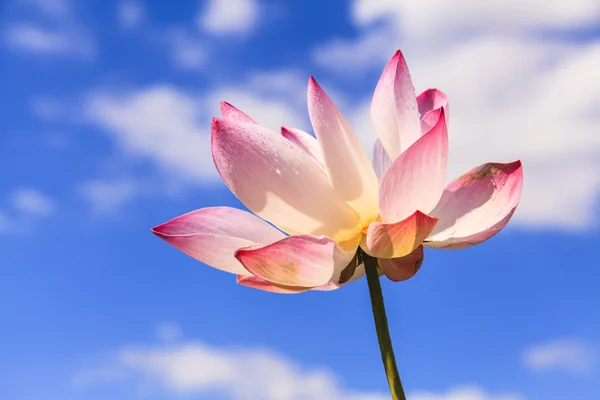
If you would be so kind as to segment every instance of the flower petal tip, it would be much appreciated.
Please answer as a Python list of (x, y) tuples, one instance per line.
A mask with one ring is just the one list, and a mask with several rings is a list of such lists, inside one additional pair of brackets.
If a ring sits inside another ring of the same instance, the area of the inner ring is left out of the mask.
[(308, 88), (309, 96), (311, 93), (318, 92), (322, 92), (323, 90), (320, 85), (314, 77), (315, 76), (311, 75), (309, 77), (308, 84)]
[(158, 225), (156, 226), (151, 228), (150, 231), (154, 234), (158, 236), (162, 236), (164, 234), (161, 231), (161, 229), (162, 225)]
[(255, 124), (256, 122), (249, 116), (231, 104), (224, 101), (220, 103), (221, 114), (223, 119), (228, 120), (233, 122), (244, 123), (250, 123)]
[(153, 227), (150, 229), (153, 234), (164, 239), (169, 236), (177, 235), (177, 233), (173, 231), (173, 228), (177, 228), (175, 226), (178, 219), (184, 216), (180, 216), (168, 221)]

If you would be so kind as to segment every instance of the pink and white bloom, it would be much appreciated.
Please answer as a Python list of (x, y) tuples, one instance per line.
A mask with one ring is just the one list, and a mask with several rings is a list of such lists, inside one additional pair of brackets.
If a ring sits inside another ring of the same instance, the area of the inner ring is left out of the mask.
[(316, 137), (297, 129), (284, 127), (279, 134), (263, 127), (228, 103), (221, 103), (222, 118), (212, 120), (212, 153), (216, 167), (227, 186), (252, 213), (228, 207), (205, 208), (191, 212), (153, 228), (153, 232), (185, 253), (206, 264), (236, 275), (239, 284), (267, 291), (282, 293), (297, 293), (309, 290), (333, 290), (363, 276), (364, 269), (357, 251), (359, 246), (369, 255), (377, 258), (382, 273), (395, 282), (414, 276), (423, 261), (423, 247), (458, 249), (484, 242), (506, 226), (518, 204), (522, 188), (522, 168), (520, 162), (482, 164), (446, 185), (448, 103), (447, 96), (434, 88), (416, 96), (403, 54), (399, 50), (387, 65), (376, 87), (371, 106), (371, 118), (378, 136), (372, 164), (347, 120), (312, 76), (308, 81), (308, 111)]

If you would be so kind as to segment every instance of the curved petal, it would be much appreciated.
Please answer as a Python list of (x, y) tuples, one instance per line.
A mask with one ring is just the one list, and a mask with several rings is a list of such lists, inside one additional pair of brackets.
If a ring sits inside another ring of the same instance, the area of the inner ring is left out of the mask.
[(391, 59), (383, 71), (374, 93), (371, 105), (371, 119), (380, 140), (391, 160), (395, 160), (399, 155), (413, 144), (421, 135), (420, 121), (415, 91), (406, 62), (402, 53), (398, 50)]
[(446, 94), (437, 89), (429, 89), (421, 93), (417, 98), (418, 107), (421, 118), (421, 130), (423, 134), (428, 132), (437, 122), (441, 114), (443, 108), (446, 120), (447, 124), (449, 120), (449, 115), (448, 98)]
[(448, 148), (448, 139), (445, 119), (440, 117), (437, 124), (394, 161), (383, 178), (381, 184), (379, 194), (379, 202), (382, 221), (387, 223), (400, 221), (418, 210), (428, 214), (437, 204), (443, 191), (445, 183)]
[(254, 276), (237, 275), (237, 283), (241, 285), (264, 291), (273, 293), (290, 294), (295, 294), (305, 292), (311, 289), (310, 288), (279, 285), (274, 284)]
[(250, 124), (240, 124), (219, 119), (213, 119), (211, 140), (213, 158), (218, 171), (230, 190), (253, 212), (288, 232), (329, 236), (337, 240), (344, 240), (355, 236), (360, 227), (355, 215), (349, 207), (338, 198), (332, 189), (323, 170), (314, 159), (282, 136), (258, 125)]
[(234, 254), (237, 249), (260, 243), (269, 243), (283, 239), (285, 235), (264, 221), (252, 214), (238, 209), (226, 207), (214, 207), (196, 210), (173, 219), (152, 229), (153, 233), (188, 255), (215, 268), (228, 272), (237, 274), (248, 275), (247, 270), (235, 259)]
[(354, 267), (351, 273), (348, 273), (347, 277), (339, 281), (333, 280), (327, 284), (312, 288), (311, 290), (318, 291), (331, 291), (336, 290), (363, 277), (365, 274), (364, 264), (361, 264)]
[(284, 137), (296, 145), (314, 159), (325, 169), (325, 165), (322, 154), (321, 150), (317, 141), (312, 135), (299, 129), (285, 127), (281, 127), (281, 132)]
[(377, 222), (370, 223), (366, 236), (361, 244), (361, 246), (367, 254), (379, 258), (394, 258), (403, 257), (414, 251), (429, 235), (434, 228), (438, 219), (427, 215), (418, 211), (407, 218), (397, 223), (388, 224)]
[(379, 266), (385, 276), (392, 281), (397, 282), (409, 279), (417, 273), (423, 263), (424, 255), (423, 245), (421, 245), (408, 255), (400, 258), (382, 259), (378, 259)]
[(256, 246), (237, 250), (235, 256), (251, 274), (274, 284), (288, 286), (313, 287), (323, 285), (330, 282), (336, 269), (347, 265), (354, 257), (353, 253), (342, 250), (334, 240), (324, 236), (318, 237), (305, 235), (287, 237), (274, 243), (263, 246)]
[(425, 244), (429, 247), (455, 249), (471, 246), (482, 242), (490, 238), (503, 228), (508, 223), (518, 204), (521, 195), (523, 182), (522, 166), (520, 160), (508, 164), (496, 163), (489, 163), (479, 166), (451, 182), (446, 188), (438, 205), (430, 214), (439, 217), (439, 222)]
[(391, 161), (388, 156), (380, 141), (381, 140), (377, 140), (374, 146), (373, 155), (373, 167), (375, 171), (377, 178), (381, 181), (386, 172), (391, 164)]
[(226, 102), (221, 102), (220, 106), (223, 119), (234, 122), (243, 123), (249, 123), (256, 124), (256, 122), (250, 117), (232, 105)]
[(372, 166), (366, 153), (347, 120), (333, 102), (318, 84), (312, 75), (309, 80), (308, 91), (308, 106), (310, 119), (321, 149), (329, 180), (337, 196), (348, 204), (358, 214), (359, 220), (365, 225), (378, 216), (377, 199), (378, 181)]
[(238, 283), (242, 285), (270, 292), (279, 293), (301, 293), (309, 290), (320, 291), (330, 291), (335, 290), (352, 282), (359, 279), (365, 275), (364, 266), (358, 252), (356, 252), (358, 241), (353, 240), (351, 243), (342, 244), (340, 247), (344, 249), (348, 248), (350, 253), (354, 253), (354, 256), (348, 264), (344, 266), (343, 262), (336, 263), (331, 280), (326, 284), (310, 288), (309, 287), (287, 286), (274, 284), (255, 276), (248, 276), (238, 275)]

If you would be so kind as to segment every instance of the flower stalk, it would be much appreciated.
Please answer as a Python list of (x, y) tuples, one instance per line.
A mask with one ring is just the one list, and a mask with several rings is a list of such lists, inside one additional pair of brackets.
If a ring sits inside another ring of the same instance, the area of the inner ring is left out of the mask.
[(383, 296), (379, 276), (377, 259), (368, 255), (361, 249), (359, 249), (364, 263), (375, 325), (381, 354), (382, 360), (385, 370), (387, 379), (393, 400), (406, 400), (405, 394), (398, 371), (389, 331)]

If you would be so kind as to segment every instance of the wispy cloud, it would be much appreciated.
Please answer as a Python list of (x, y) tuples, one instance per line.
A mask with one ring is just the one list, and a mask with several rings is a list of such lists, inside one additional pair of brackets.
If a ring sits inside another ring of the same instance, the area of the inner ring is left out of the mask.
[(145, 8), (140, 2), (131, 0), (123, 0), (118, 3), (117, 8), (117, 19), (121, 27), (126, 29), (130, 29), (134, 28), (138, 26), (143, 22), (145, 15)]
[(64, 19), (72, 16), (73, 0), (22, 0), (21, 4), (28, 8), (30, 12), (49, 17), (59, 19)]
[(97, 179), (83, 182), (79, 186), (79, 193), (90, 205), (92, 211), (98, 214), (111, 214), (116, 213), (126, 204), (134, 200), (144, 192), (144, 187), (132, 180), (115, 180)]
[(176, 341), (181, 338), (182, 334), (182, 330), (180, 325), (174, 322), (168, 321), (164, 321), (159, 324), (156, 330), (157, 337), (164, 343), (172, 343)]
[(516, 393), (502, 394), (491, 394), (476, 386), (458, 386), (445, 393), (438, 393), (438, 394), (430, 392), (422, 391), (413, 392), (408, 396), (409, 400), (525, 400), (524, 396)]
[(7, 233), (10, 229), (12, 224), (8, 215), (2, 211), (0, 211), (0, 233)]
[(244, 82), (236, 86), (220, 86), (203, 93), (192, 93), (171, 85), (154, 86), (128, 91), (97, 90), (91, 93), (85, 101), (85, 114), (89, 122), (98, 126), (113, 138), (119, 149), (129, 155), (152, 161), (161, 169), (175, 173), (183, 183), (200, 183), (218, 179), (210, 151), (210, 121), (213, 116), (220, 116), (219, 103), (224, 100), (231, 102), (264, 125), (278, 131), (282, 125), (305, 126), (305, 118), (302, 112), (303, 107), (298, 101), (297, 93), (303, 93), (305, 83), (292, 72), (282, 72), (273, 75), (253, 74)]
[(182, 29), (176, 29), (166, 33), (166, 39), (169, 45), (172, 60), (175, 67), (185, 70), (195, 70), (203, 68), (207, 62), (208, 47), (206, 43), (197, 33)]
[(54, 213), (56, 206), (53, 200), (48, 196), (36, 189), (28, 187), (24, 187), (10, 191), (7, 197), (7, 201), (4, 207), (0, 212), (0, 234), (10, 234), (15, 235), (25, 234), (31, 232), (32, 228), (36, 226), (40, 219), (49, 217)]
[(27, 23), (11, 26), (4, 31), (4, 39), (7, 46), (18, 50), (42, 54), (70, 54), (90, 58), (93, 54), (93, 48), (86, 37), (81, 37), (73, 32), (49, 29), (33, 23)]
[(16, 51), (25, 52), (33, 54), (44, 55), (74, 56), (86, 59), (90, 59), (94, 57), (96, 50), (91, 34), (76, 14), (73, 2), (69, 0), (26, 0), (19, 3), (20, 8), (27, 11), (31, 16), (26, 20), (16, 21), (7, 25), (2, 34), (6, 46)]
[(598, 367), (600, 360), (600, 347), (584, 340), (578, 339), (561, 339), (533, 346), (525, 350), (523, 357), (524, 364), (529, 368), (536, 371), (542, 371), (551, 370), (564, 371), (577, 374), (583, 374), (592, 372)]
[(63, 118), (65, 111), (65, 106), (62, 102), (55, 98), (49, 97), (33, 97), (30, 102), (30, 107), (33, 114), (38, 118), (45, 121), (64, 119)]
[(213, 34), (238, 35), (248, 34), (256, 27), (260, 19), (260, 4), (258, 0), (230, 0), (226, 2), (219, 0), (209, 0), (205, 2), (202, 2), (197, 19), (198, 27), (202, 30)]
[(36, 216), (48, 216), (54, 211), (54, 204), (50, 198), (38, 191), (32, 188), (22, 188), (13, 192), (11, 196), (11, 202), (14, 208), (14, 209), (26, 214)]
[(201, 125), (200, 112), (202, 105), (199, 98), (170, 86), (165, 85), (152, 87), (130, 92), (109, 92), (103, 91), (92, 93), (87, 99), (85, 112), (91, 122), (100, 126), (111, 135), (125, 153), (149, 159), (170, 170), (178, 172), (183, 179), (196, 180), (214, 177), (215, 173), (210, 154), (210, 140), (208, 133), (208, 120)]
[[(198, 341), (185, 341), (173, 344), (150, 346), (127, 346), (115, 352), (114, 364), (96, 369), (79, 371), (74, 378), (76, 383), (84, 382), (89, 386), (96, 384), (106, 384), (118, 375), (120, 380), (167, 393), (192, 395), (211, 394), (235, 400), (388, 400), (390, 395), (383, 392), (364, 392), (352, 390), (330, 371), (320, 368), (306, 368), (285, 357), (264, 349), (228, 348), (212, 347)], [(408, 395), (411, 400), (525, 400), (522, 396), (516, 394), (492, 395), (477, 387), (455, 387), (446, 393), (435, 393), (421, 390)], [(98, 377), (94, 383), (94, 376)]]

